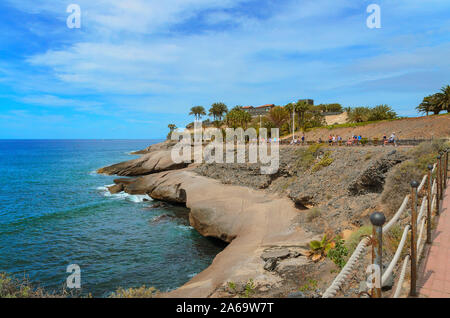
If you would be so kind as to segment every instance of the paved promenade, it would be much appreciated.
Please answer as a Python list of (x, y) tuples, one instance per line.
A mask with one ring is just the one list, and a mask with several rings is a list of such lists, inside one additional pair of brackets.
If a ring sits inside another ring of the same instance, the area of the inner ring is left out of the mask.
[(444, 197), (441, 215), (435, 219), (437, 223), (437, 227), (434, 231), (432, 237), (433, 241), (430, 247), (426, 247), (425, 254), (426, 260), (422, 262), (419, 272), (418, 289), (420, 297), (443, 298), (450, 298), (450, 182), (448, 182)]

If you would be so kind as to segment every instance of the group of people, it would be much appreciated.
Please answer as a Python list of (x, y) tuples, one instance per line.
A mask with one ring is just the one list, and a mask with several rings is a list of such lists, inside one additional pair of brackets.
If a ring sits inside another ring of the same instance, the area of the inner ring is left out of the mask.
[[(348, 138), (345, 144), (346, 146), (350, 146), (359, 145), (363, 144), (363, 139), (362, 135), (353, 135)], [(389, 144), (393, 144), (397, 148), (397, 138), (394, 131), (388, 139), (385, 133), (383, 136), (382, 146), (385, 146)], [(343, 145), (343, 138), (339, 135), (333, 135), (329, 134), (328, 141), (329, 146), (338, 145)], [(292, 145), (304, 145), (306, 141), (305, 134), (298, 140), (295, 136), (290, 143)], [(317, 143), (325, 143), (320, 136)]]
[(297, 139), (295, 136), (293, 140), (291, 140), (290, 144), (293, 145), (298, 145), (302, 144), (301, 145), (305, 144), (306, 139), (304, 133), (301, 138), (302, 139)]

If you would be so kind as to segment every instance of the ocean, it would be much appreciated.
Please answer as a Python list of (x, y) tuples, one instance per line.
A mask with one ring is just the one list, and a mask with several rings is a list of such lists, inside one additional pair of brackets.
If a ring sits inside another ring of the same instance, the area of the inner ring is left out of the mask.
[[(162, 291), (169, 291), (180, 286), (211, 264), (213, 258), (225, 247), (216, 241), (203, 237), (189, 226), (187, 208), (171, 205), (161, 208), (151, 208), (154, 203), (149, 197), (123, 194), (110, 195), (105, 186), (113, 183), (114, 176), (99, 175), (95, 172), (98, 168), (138, 157), (130, 155), (132, 151), (142, 149), (160, 140), (0, 140), (0, 174), (2, 178), (0, 185), (0, 272), (6, 272), (18, 278), (28, 277), (31, 282), (49, 291), (60, 291), (70, 273), (65, 272), (69, 264), (77, 264), (81, 269), (81, 295), (90, 293), (95, 297), (106, 297), (119, 287), (127, 288), (145, 285), (154, 287)], [(157, 221), (160, 215), (169, 216)]]

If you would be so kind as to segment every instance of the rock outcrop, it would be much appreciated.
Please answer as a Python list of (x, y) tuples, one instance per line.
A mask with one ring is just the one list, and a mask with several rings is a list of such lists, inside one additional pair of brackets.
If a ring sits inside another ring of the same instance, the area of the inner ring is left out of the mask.
[(399, 155), (395, 152), (387, 154), (387, 156), (375, 161), (358, 176), (348, 187), (349, 192), (353, 195), (359, 195), (368, 193), (372, 192), (377, 193), (382, 193), (387, 172), (394, 166), (402, 162), (407, 159), (404, 155)]
[(123, 162), (99, 169), (97, 172), (103, 174), (125, 176), (140, 176), (158, 172), (184, 168), (188, 165), (185, 163), (175, 163), (171, 157), (171, 152), (170, 148), (165, 150), (156, 150), (146, 154), (137, 159)]
[(147, 154), (154, 151), (163, 150), (168, 150), (173, 147), (176, 143), (175, 141), (167, 140), (165, 141), (160, 143), (154, 144), (142, 150), (137, 151), (130, 153), (133, 155), (140, 155)]
[[(280, 170), (275, 175), (261, 175), (259, 164), (214, 164), (190, 165), (173, 163), (170, 154), (170, 142), (146, 148), (143, 157), (100, 169), (100, 173), (136, 177), (115, 179), (115, 185), (109, 188), (111, 192), (124, 191), (131, 194), (147, 194), (155, 199), (183, 205), (190, 209), (189, 222), (202, 236), (217, 238), (229, 244), (214, 260), (210, 266), (181, 287), (165, 295), (171, 297), (228, 297), (234, 295), (227, 286), (227, 282), (236, 282), (243, 287), (251, 278), (262, 296), (273, 297), (286, 296), (313, 277), (321, 277), (325, 286), (329, 281), (330, 272), (336, 266), (328, 259), (319, 263), (311, 262), (304, 252), (311, 240), (322, 238), (324, 231), (331, 230), (337, 234), (346, 229), (362, 225), (362, 216), (376, 205), (380, 190), (384, 183), (384, 176), (390, 168), (406, 158), (402, 153), (390, 153), (392, 149), (364, 147), (358, 148), (322, 148), (319, 155), (332, 157), (332, 163), (317, 170), (310, 168), (322, 159), (314, 157), (310, 166), (304, 167), (297, 147), (280, 148)], [(315, 221), (310, 221), (309, 209), (314, 207), (319, 209)], [(164, 218), (153, 220), (159, 222)]]
[[(306, 248), (309, 241), (318, 237), (305, 231), (293, 223), (299, 212), (295, 207), (293, 202), (288, 199), (243, 187), (222, 184), (217, 180), (197, 175), (188, 168), (180, 170), (162, 172), (140, 177), (128, 184), (123, 184), (124, 190), (132, 194), (147, 194), (156, 199), (185, 204), (190, 210), (190, 223), (202, 236), (218, 238), (230, 244), (214, 260), (211, 266), (196, 276), (185, 285), (169, 293), (169, 297), (205, 297), (212, 296), (230, 281), (246, 281), (252, 278), (258, 286), (271, 285), (281, 282), (284, 278), (276, 272), (269, 271), (264, 268), (266, 262), (261, 256), (268, 248), (275, 247), (293, 246)], [(299, 261), (298, 272), (303, 268), (304, 263)], [(290, 257), (296, 255), (300, 257), (299, 253), (289, 252)], [(280, 269), (288, 270), (282, 265)]]

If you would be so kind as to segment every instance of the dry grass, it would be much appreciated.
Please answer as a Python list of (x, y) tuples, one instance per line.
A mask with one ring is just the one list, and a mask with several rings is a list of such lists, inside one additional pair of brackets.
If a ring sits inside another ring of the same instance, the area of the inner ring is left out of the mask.
[(368, 225), (361, 227), (351, 234), (347, 240), (345, 242), (346, 247), (348, 248), (349, 254), (350, 255), (351, 255), (361, 240), (363, 236), (371, 235), (372, 233), (372, 226)]
[(320, 208), (316, 207), (315, 207), (311, 209), (307, 212), (306, 220), (309, 222), (310, 222), (319, 217), (320, 217), (322, 212)]
[(381, 199), (383, 203), (387, 208), (386, 215), (388, 217), (394, 214), (400, 206), (405, 196), (411, 192), (410, 182), (414, 180), (420, 182), (425, 174), (427, 173), (427, 165), (436, 163), (436, 157), (439, 151), (440, 151), (450, 144), (442, 141), (434, 141), (432, 142), (425, 142), (412, 149), (409, 154), (412, 158), (394, 167), (389, 173), (387, 177)]
[(60, 298), (73, 297), (73, 295), (64, 289), (62, 291), (60, 294), (52, 293), (54, 294), (48, 293), (41, 288), (32, 286), (27, 277), (23, 277), (22, 279), (19, 279), (12, 277), (6, 273), (0, 273), (0, 298)]
[[(390, 230), (388, 233), (386, 233), (383, 239), (384, 246), (387, 250), (389, 252), (393, 255), (396, 252), (402, 237), (404, 230), (404, 226), (399, 224), (395, 224)], [(403, 259), (410, 251), (410, 233), (408, 233), (406, 242), (401, 255), (401, 259)]]
[(153, 287), (148, 287), (144, 286), (137, 288), (132, 288), (126, 289), (120, 288), (115, 292), (111, 294), (110, 298), (154, 298), (158, 297), (159, 293), (159, 291)]

